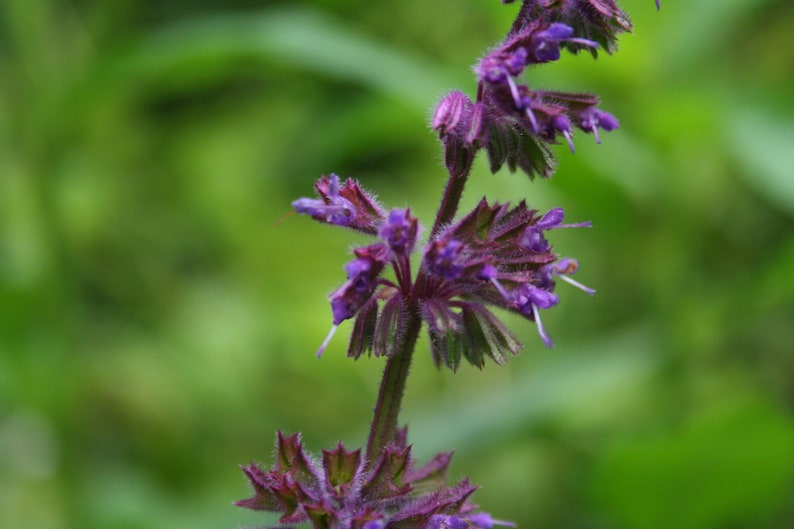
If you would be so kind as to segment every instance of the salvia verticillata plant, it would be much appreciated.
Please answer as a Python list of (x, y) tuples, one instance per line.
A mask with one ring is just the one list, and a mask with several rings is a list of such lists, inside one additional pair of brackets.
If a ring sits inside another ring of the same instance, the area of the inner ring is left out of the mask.
[(564, 140), (573, 152), (576, 130), (601, 140), (601, 132), (617, 129), (618, 120), (600, 107), (597, 95), (534, 89), (520, 79), (527, 67), (556, 61), (564, 50), (574, 53), (585, 50), (596, 56), (598, 51), (614, 52), (618, 34), (631, 30), (631, 22), (614, 0), (524, 0), (506, 37), (474, 65), (478, 86), (473, 100), (461, 91), (452, 91), (439, 101), (430, 125), (442, 141), (448, 178), (434, 222), (426, 231), (409, 208), (387, 209), (355, 180), (330, 174), (315, 181), (316, 198), (301, 198), (292, 203), (294, 210), (319, 222), (355, 230), (371, 236), (368, 245), (353, 249), (353, 258), (344, 266), (345, 280), (330, 296), (332, 329), (317, 353), (320, 357), (340, 323), (353, 320), (347, 355), (356, 359), (365, 354), (386, 359), (366, 449), (349, 450), (340, 444), (316, 457), (306, 452), (298, 435), (278, 433), (275, 463), (268, 470), (254, 464), (242, 468), (254, 488), (254, 495), (235, 505), (280, 514), (279, 528), (309, 523), (318, 529), (490, 529), (495, 525), (514, 526), (478, 509), (470, 499), (476, 488), (468, 479), (449, 484), (446, 475), (452, 453), (441, 453), (419, 466), (412, 457), (405, 428), (398, 428), (398, 415), (413, 354), (422, 326), (426, 329), (432, 359), (437, 366), (457, 370), (464, 360), (481, 369), (488, 358), (500, 365), (519, 352), (523, 345), (497, 314), (511, 311), (533, 322), (544, 345), (554, 345), (540, 314), (560, 302), (555, 287), (560, 279), (593, 296), (594, 291), (571, 278), (579, 269), (576, 259), (559, 257), (548, 239), (554, 229), (590, 227), (590, 222), (566, 222), (563, 208), (539, 211), (521, 201), (514, 205), (481, 199), (471, 211), (459, 212), (459, 202), (477, 153), (484, 150), (493, 173), (504, 167), (549, 179), (557, 166), (550, 147)]

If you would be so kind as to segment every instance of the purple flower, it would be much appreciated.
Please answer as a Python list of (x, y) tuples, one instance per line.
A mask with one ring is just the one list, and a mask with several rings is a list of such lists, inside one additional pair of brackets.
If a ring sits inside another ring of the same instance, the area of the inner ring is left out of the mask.
[(463, 273), (463, 269), (465, 262), (463, 253), (465, 249), (464, 244), (453, 238), (433, 241), (429, 244), (424, 258), (425, 265), (430, 273), (447, 281), (453, 281), (459, 278)]
[(598, 131), (598, 127), (608, 132), (619, 128), (619, 122), (614, 116), (595, 107), (589, 107), (578, 113), (577, 118), (578, 124), (583, 131), (594, 133), (597, 143), (601, 143)]
[(315, 188), (320, 197), (319, 199), (302, 198), (295, 201), (291, 204), (297, 213), (310, 215), (314, 220), (324, 223), (345, 227), (374, 235), (385, 214), (373, 196), (360, 187), (358, 183), (349, 178), (342, 184), (338, 176), (332, 173), (329, 177), (323, 176), (315, 182)]
[(526, 49), (522, 46), (511, 52), (500, 48), (483, 58), (475, 68), (476, 73), (480, 79), (492, 83), (507, 83), (511, 77), (519, 76), (527, 65), (528, 54)]
[[(489, 205), (484, 199), (473, 211), (441, 232), (437, 239), (428, 243), (422, 267), (433, 280), (423, 284), (421, 314), (428, 326), (431, 342), (431, 352), (436, 363), (456, 370), (462, 357), (480, 368), (483, 364), (483, 351), (499, 364), (520, 350), (521, 344), (504, 325), (488, 310), (487, 305), (494, 305), (520, 314), (535, 323), (545, 345), (551, 347), (553, 343), (541, 321), (539, 311), (555, 306), (560, 298), (554, 293), (555, 277), (568, 278), (577, 268), (576, 261), (569, 259), (558, 261), (545, 237), (545, 231), (559, 228), (590, 227), (590, 222), (565, 224), (563, 209), (555, 208), (542, 215), (528, 208), (523, 202), (512, 208), (505, 204)], [(585, 292), (592, 293), (592, 289), (579, 285)]]
[(553, 288), (553, 286), (547, 287), (547, 285), (552, 285), (552, 277), (556, 276), (592, 296), (595, 294), (595, 290), (586, 286), (568, 276), (575, 274), (578, 269), (578, 263), (575, 259), (569, 258), (564, 258), (552, 264), (547, 265), (540, 269), (540, 281), (541, 288)]
[[(585, 36), (596, 42), (610, 54), (616, 47), (617, 34), (630, 31), (632, 27), (629, 18), (618, 6), (615, 0), (524, 0), (522, 8), (511, 30), (511, 35), (515, 35), (525, 28), (533, 24), (552, 24), (559, 23), (573, 27), (577, 35)], [(571, 43), (574, 50), (580, 48), (582, 43)]]
[(345, 265), (347, 280), (342, 286), (330, 295), (333, 317), (333, 324), (338, 325), (343, 321), (352, 317), (370, 297), (374, 292), (377, 285), (377, 279), (385, 264), (385, 248), (381, 245), (374, 245), (369, 247), (354, 249), (356, 258)]
[(563, 23), (552, 23), (547, 29), (534, 33), (532, 37), (532, 42), (534, 55), (537, 62), (549, 62), (558, 60), (560, 57), (560, 47), (562, 43), (567, 42), (578, 44), (582, 46), (594, 48), (598, 47), (598, 43), (594, 41), (581, 38), (575, 38), (573, 28)]
[(571, 125), (570, 121), (566, 115), (560, 114), (552, 118), (547, 129), (547, 133), (552, 140), (558, 132), (562, 133), (566, 140), (572, 153), (576, 151), (572, 139)]
[(356, 209), (350, 201), (344, 198), (339, 195), (339, 179), (337, 175), (332, 173), (329, 180), (329, 190), (325, 200), (302, 198), (294, 201), (292, 205), (296, 212), (300, 214), (308, 214), (313, 218), (324, 222), (341, 226), (347, 226), (353, 221), (356, 215)]
[(395, 254), (405, 256), (409, 255), (412, 251), (418, 235), (418, 222), (416, 218), (411, 216), (409, 209), (394, 209), (389, 214), (388, 218), (384, 221), (379, 230), (379, 235)]
[(554, 343), (548, 335), (544, 327), (540, 318), (539, 309), (547, 309), (552, 307), (558, 303), (559, 299), (557, 295), (550, 291), (539, 288), (530, 284), (526, 284), (521, 287), (511, 292), (511, 300), (517, 310), (526, 316), (535, 321), (539, 334), (546, 347), (553, 347)]
[(542, 253), (549, 251), (550, 245), (542, 232), (557, 228), (591, 227), (591, 223), (588, 221), (580, 223), (570, 224), (562, 224), (564, 216), (564, 212), (562, 208), (554, 208), (548, 212), (538, 221), (526, 229), (521, 239), (519, 244), (531, 252)]
[(431, 517), (428, 529), (467, 529), (468, 525), (467, 521), (459, 516), (439, 515), (435, 515)]

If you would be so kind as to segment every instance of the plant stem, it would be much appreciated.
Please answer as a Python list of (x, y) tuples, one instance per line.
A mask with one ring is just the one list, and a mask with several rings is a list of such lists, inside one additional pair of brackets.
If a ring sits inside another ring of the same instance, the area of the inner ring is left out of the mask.
[[(426, 283), (424, 273), (420, 270), (416, 281), (407, 297), (409, 305), (407, 312), (406, 334), (399, 350), (392, 356), (387, 359), (380, 385), (366, 450), (366, 456), (370, 465), (374, 462), (383, 448), (393, 440), (397, 428), (399, 415), (412, 359), (422, 322), (416, 300), (423, 298)], [(474, 158), (475, 151), (465, 148), (454, 149), (447, 145), (447, 165), (450, 175), (445, 188), (440, 206), (430, 236), (437, 234), (439, 230), (454, 219)]]
[(450, 176), (447, 182), (442, 199), (431, 233), (431, 237), (437, 235), (441, 228), (450, 223), (455, 216), (476, 152), (470, 148), (454, 145), (445, 145), (446, 155), (446, 163)]
[(370, 463), (374, 462), (383, 447), (393, 440), (397, 425), (398, 417), (409, 371), (413, 353), (421, 326), (421, 321), (415, 306), (408, 311), (408, 321), (406, 329), (406, 335), (400, 349), (386, 361), (375, 408), (366, 450), (367, 459)]

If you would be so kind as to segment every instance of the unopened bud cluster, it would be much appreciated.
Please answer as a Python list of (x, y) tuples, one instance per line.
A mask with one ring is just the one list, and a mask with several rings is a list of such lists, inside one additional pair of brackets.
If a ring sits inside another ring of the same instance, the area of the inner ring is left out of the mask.
[(323, 450), (321, 458), (315, 458), (306, 453), (297, 434), (290, 436), (278, 432), (276, 462), (270, 470), (264, 470), (255, 463), (242, 468), (254, 488), (254, 497), (236, 502), (236, 505), (250, 509), (280, 513), (280, 527), (291, 527), (310, 522), (314, 529), (346, 528), (351, 529), (492, 529), (494, 525), (514, 526), (510, 523), (494, 520), (487, 512), (477, 512), (477, 506), (468, 499), (477, 488), (465, 478), (453, 486), (447, 484), (447, 472), (452, 453), (439, 453), (422, 466), (416, 467), (404, 429), (398, 432), (395, 441), (384, 448), (376, 461), (366, 461), (359, 450), (347, 451), (341, 443), (332, 450)]

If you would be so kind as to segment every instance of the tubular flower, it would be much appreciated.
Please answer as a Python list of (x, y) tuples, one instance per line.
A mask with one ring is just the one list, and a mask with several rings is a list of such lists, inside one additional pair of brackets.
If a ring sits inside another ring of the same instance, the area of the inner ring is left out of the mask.
[(367, 233), (374, 234), (385, 215), (378, 203), (372, 195), (366, 192), (353, 179), (347, 179), (342, 185), (336, 173), (329, 176), (323, 176), (315, 182), (315, 188), (321, 199), (300, 198), (292, 203), (294, 210), (300, 214), (305, 214), (320, 222), (349, 228)]
[(385, 264), (385, 249), (383, 245), (374, 245), (368, 247), (354, 249), (356, 258), (345, 265), (347, 280), (342, 286), (329, 296), (331, 301), (334, 325), (338, 325), (343, 321), (354, 316), (355, 314), (373, 294), (377, 285), (377, 280)]

